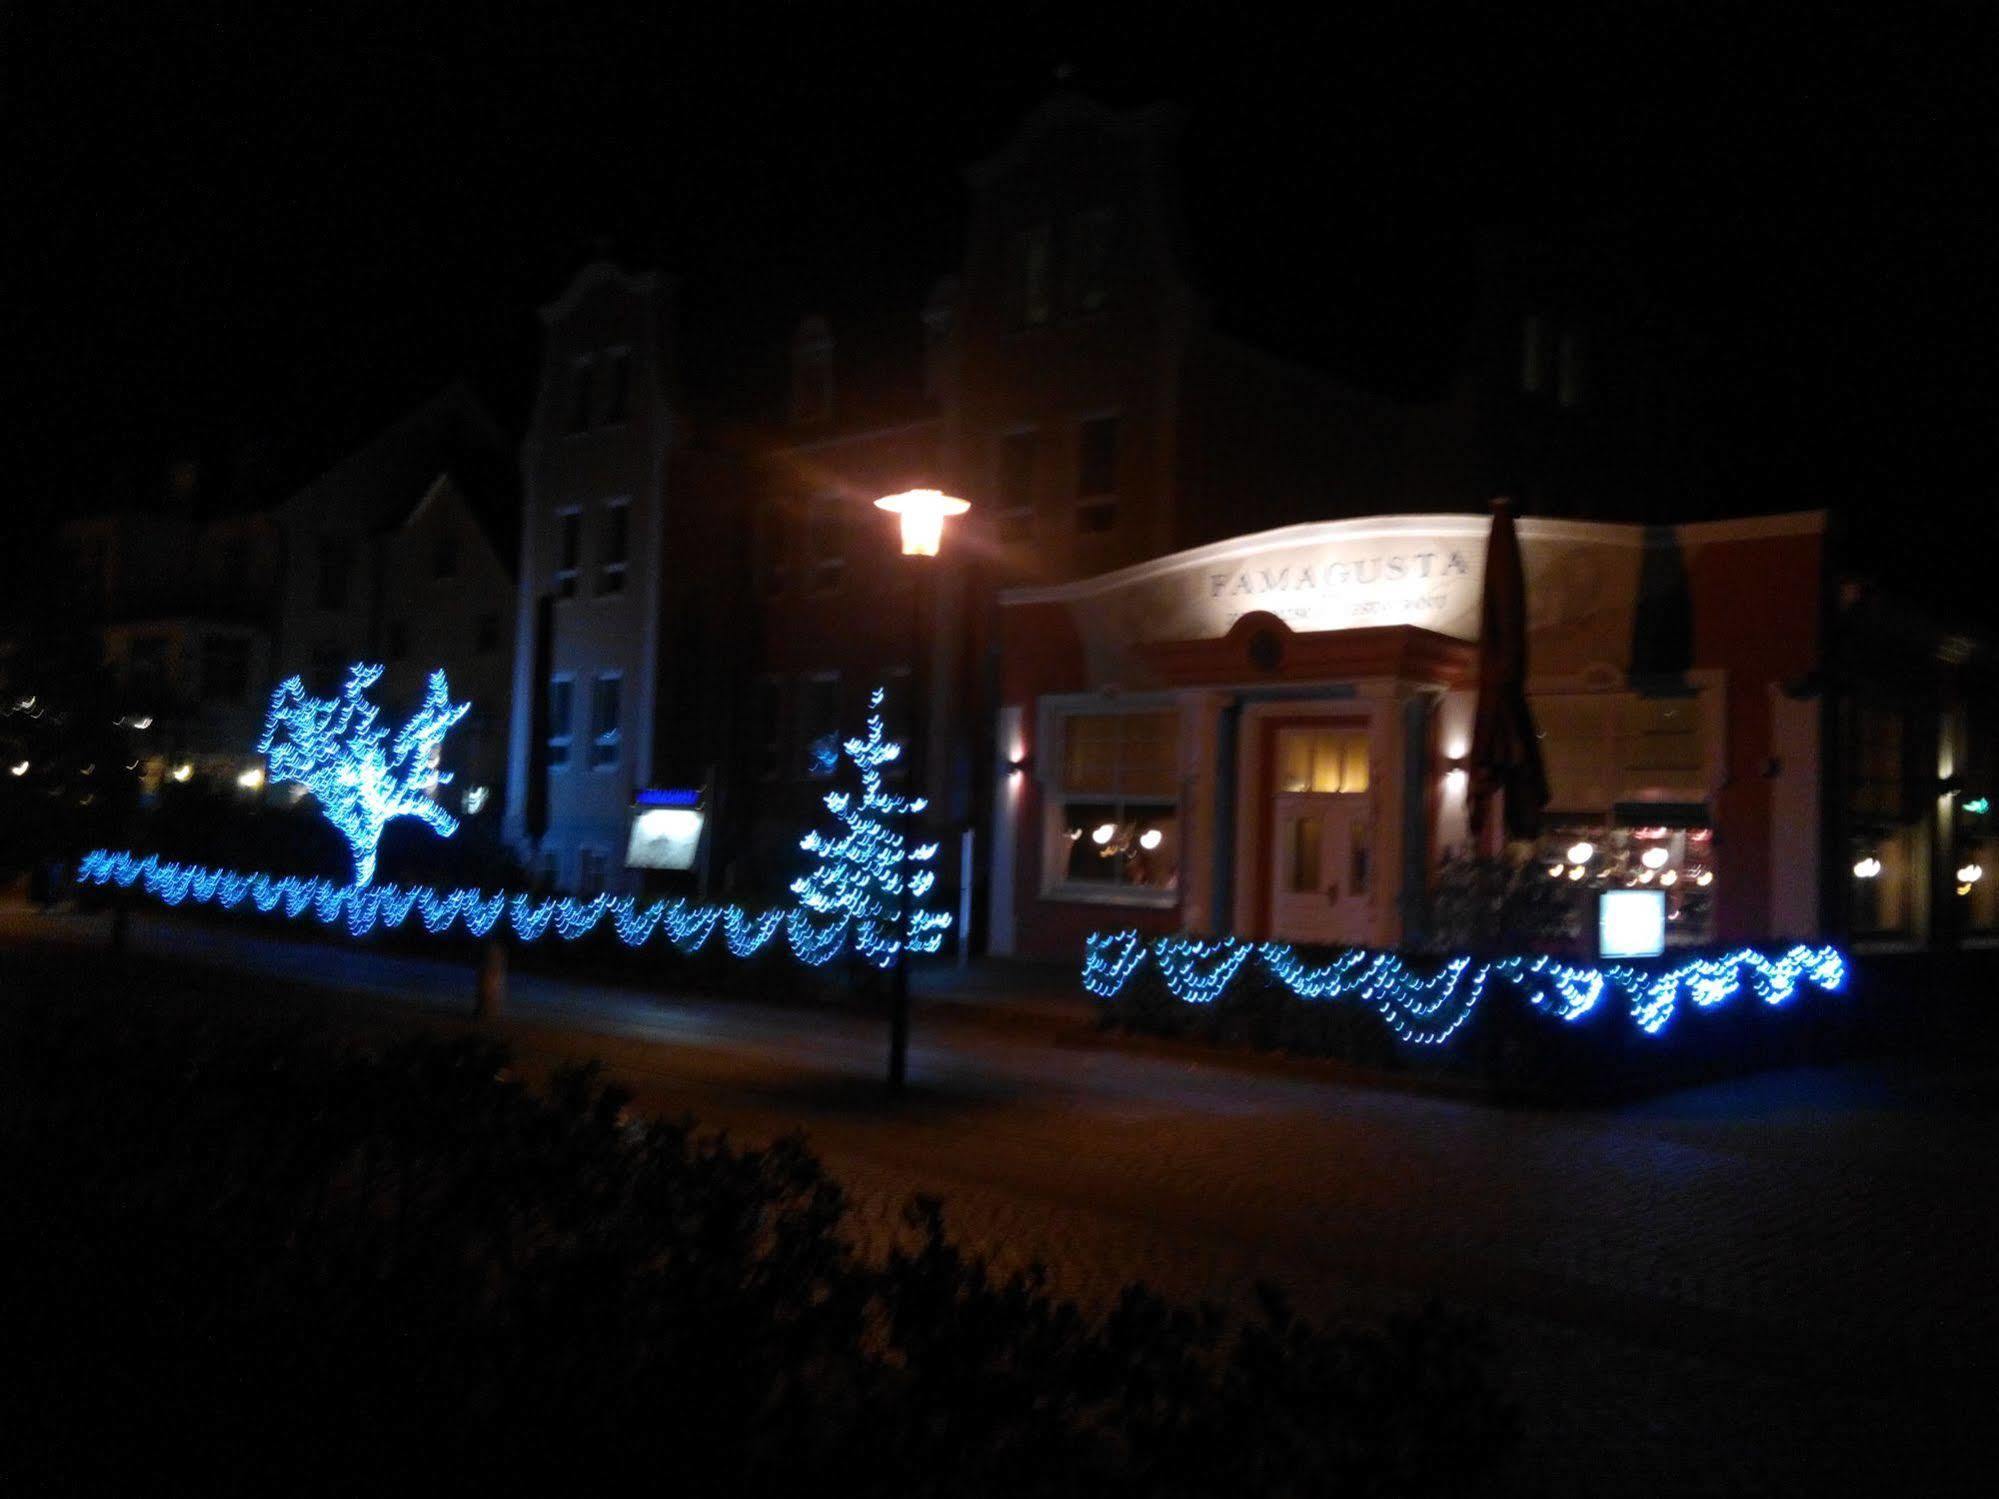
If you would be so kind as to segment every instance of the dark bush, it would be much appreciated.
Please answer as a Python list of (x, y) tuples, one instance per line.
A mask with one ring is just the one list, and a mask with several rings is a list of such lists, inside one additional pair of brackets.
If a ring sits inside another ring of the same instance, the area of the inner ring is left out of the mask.
[(1377, 1329), (1326, 1329), (1294, 1317), (1276, 1292), (1247, 1326), (1134, 1289), (1100, 1322), (1047, 1295), (1037, 1274), (999, 1280), (949, 1241), (936, 1203), (912, 1204), (905, 1244), (882, 1265), (863, 1263), (843, 1237), (843, 1194), (798, 1140), (750, 1150), (681, 1122), (635, 1121), (591, 1068), (528, 1088), (495, 1044), (418, 1038), (362, 1052), (299, 1029), (203, 1011), (203, 992), (79, 1006), (73, 966), (58, 1004), (53, 974), (0, 1008), (0, 1246), (15, 1269), (4, 1282), (10, 1437), (0, 1448), (0, 1476), (12, 1492), (93, 1491), (122, 1469), (157, 1487), (329, 1492), (438, 1483), (592, 1493), (625, 1472), (672, 1493), (1119, 1495), (1460, 1493), (1492, 1465), (1508, 1441), (1476, 1328), (1436, 1311)]

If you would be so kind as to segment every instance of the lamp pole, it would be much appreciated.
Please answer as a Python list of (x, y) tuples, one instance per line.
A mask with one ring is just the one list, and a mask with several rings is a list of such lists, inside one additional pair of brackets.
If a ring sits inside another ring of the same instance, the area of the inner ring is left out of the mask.
[(900, 517), (902, 553), (912, 559), (910, 652), (909, 727), (906, 748), (907, 784), (902, 832), (903, 857), (897, 954), (891, 980), (891, 1022), (887, 1081), (891, 1094), (899, 1094), (905, 1089), (910, 1022), (909, 939), (914, 911), (911, 851), (918, 842), (920, 815), (915, 806), (923, 796), (927, 759), (927, 666), (925, 655), (934, 592), (933, 579), (945, 519), (967, 513), (969, 503), (934, 490), (918, 489), (877, 499), (876, 506)]

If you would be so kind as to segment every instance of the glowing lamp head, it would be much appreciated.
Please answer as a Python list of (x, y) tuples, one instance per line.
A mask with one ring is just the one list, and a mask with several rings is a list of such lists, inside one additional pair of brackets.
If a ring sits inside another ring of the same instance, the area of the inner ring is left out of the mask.
[(263, 766), (251, 766), (240, 772), (236, 778), (237, 787), (246, 791), (255, 792), (260, 790), (265, 786), (266, 776)]
[(170, 773), (172, 779), (178, 783), (185, 783), (190, 780), (193, 774), (193, 768), (191, 763), (184, 762), (174, 767)]
[(1668, 850), (1656, 846), (1645, 850), (1641, 856), (1641, 862), (1645, 868), (1656, 870), (1662, 868), (1669, 860), (1670, 856)]
[(1974, 884), (1982, 878), (1984, 872), (1981, 864), (1974, 862), (1968, 862), (1957, 869), (1956, 874), (1959, 881), (1967, 885)]
[(1592, 858), (1596, 851), (1593, 843), (1585, 840), (1573, 844), (1566, 850), (1566, 856), (1569, 863), (1579, 865), (1586, 865)]
[(947, 495), (935, 489), (914, 489), (875, 500), (876, 507), (897, 515), (900, 519), (902, 550), (905, 556), (937, 556), (940, 548), (944, 519), (966, 514), (971, 507), (967, 501)]
[(1145, 830), (1138, 839), (1141, 849), (1150, 852), (1158, 849), (1164, 841), (1164, 834), (1158, 829), (1154, 828)]
[(1091, 836), (1093, 843), (1100, 847), (1108, 845), (1115, 835), (1115, 824), (1106, 822), (1099, 825), (1092, 831)]
[(1852, 871), (1855, 878), (1869, 880), (1879, 877), (1882, 869), (1881, 860), (1870, 855), (1859, 859), (1853, 866)]

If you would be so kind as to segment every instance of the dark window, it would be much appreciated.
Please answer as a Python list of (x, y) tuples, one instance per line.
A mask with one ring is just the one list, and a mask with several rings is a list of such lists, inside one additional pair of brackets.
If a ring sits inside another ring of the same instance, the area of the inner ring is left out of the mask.
[(558, 514), (558, 537), (557, 566), (555, 574), (556, 594), (558, 598), (568, 599), (576, 597), (581, 541), (581, 511), (571, 507)]
[(1050, 315), (1050, 227), (1044, 223), (1017, 231), (1012, 238), (1010, 249), (1013, 304), (1017, 322), (1022, 326), (1039, 326), (1048, 322)]
[(407, 622), (399, 619), (388, 622), (386, 633), (386, 653), (391, 660), (398, 661), (406, 659), (409, 653), (409, 635)]
[(457, 538), (446, 532), (435, 539), (432, 551), (432, 574), (435, 579), (448, 579), (456, 576), (458, 568)]
[(790, 517), (784, 502), (774, 499), (762, 502), (757, 511), (756, 549), (757, 553), (755, 572), (758, 583), (763, 592), (769, 595), (782, 593), (790, 560), (788, 554), (791, 535)]
[(630, 359), (629, 350), (615, 348), (607, 356), (607, 379), (608, 387), (605, 410), (605, 423), (612, 424), (623, 422), (628, 414)]
[(1086, 532), (1107, 532), (1115, 527), (1119, 422), (1115, 415), (1090, 419), (1082, 423), (1079, 432), (1077, 496), (1077, 529)]
[(1110, 208), (1095, 208), (1076, 215), (1071, 221), (1068, 269), (1068, 302), (1072, 311), (1086, 314), (1102, 309), (1108, 298), (1108, 273), (1114, 221)]
[(804, 753), (802, 770), (810, 777), (823, 778), (832, 776), (839, 764), (841, 736), (840, 708), (840, 685), (837, 674), (807, 678), (800, 708), (800, 729)]
[(1000, 541), (1010, 543), (1025, 541), (1030, 533), (1033, 516), (1036, 433), (1032, 430), (1004, 434), (1000, 439), (997, 526)]
[(346, 538), (328, 536), (320, 538), (318, 555), (317, 602), (320, 608), (331, 610), (345, 609), (348, 602), (353, 550), (350, 542)]
[(621, 676), (614, 674), (598, 675), (592, 684), (590, 762), (592, 769), (614, 768), (618, 761), (620, 745)]
[(771, 779), (779, 774), (781, 767), (781, 714), (782, 700), (781, 683), (777, 677), (761, 677), (756, 681), (752, 709), (751, 739), (755, 749), (757, 775), (763, 779)]
[(202, 695), (212, 701), (241, 702), (247, 691), (249, 679), (249, 641), (239, 637), (211, 635), (204, 637), (202, 647)]
[(489, 654), (499, 649), (501, 631), (499, 614), (487, 611), (478, 616), (475, 625), (475, 650), (480, 654)]
[(622, 500), (607, 502), (602, 519), (596, 592), (600, 596), (621, 593), (625, 587), (628, 556), (629, 504)]
[(843, 501), (836, 495), (815, 497), (810, 503), (810, 532), (809, 545), (812, 587), (815, 592), (828, 592), (838, 587), (845, 567), (845, 513)]
[(579, 433), (589, 429), (591, 422), (591, 407), (594, 378), (594, 360), (584, 359), (576, 362), (573, 373), (568, 429), (572, 433)]
[(548, 691), (548, 764), (551, 769), (562, 769), (570, 763), (573, 732), (574, 683), (570, 677), (559, 677), (551, 680)]

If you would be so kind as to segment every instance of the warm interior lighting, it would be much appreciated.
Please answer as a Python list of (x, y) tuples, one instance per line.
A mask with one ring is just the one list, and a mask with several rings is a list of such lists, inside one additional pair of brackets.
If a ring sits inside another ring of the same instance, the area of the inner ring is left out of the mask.
[(1107, 845), (1114, 836), (1116, 830), (1114, 824), (1107, 822), (1099, 825), (1094, 829), (1091, 835), (1093, 843), (1101, 847)]
[(1695, 877), (1695, 882), (1698, 886), (1706, 887), (1712, 884), (1714, 877), (1713, 872), (1704, 870)]
[(239, 788), (252, 792), (262, 789), (265, 783), (265, 770), (260, 766), (252, 766), (240, 772), (236, 778), (236, 783)]
[(1880, 875), (1882, 868), (1881, 860), (1871, 855), (1862, 858), (1855, 863), (1852, 868), (1853, 875), (1859, 879), (1874, 879)]
[(1982, 878), (1983, 872), (1982, 865), (1975, 862), (1969, 862), (1959, 867), (1956, 872), (1957, 879), (1967, 885), (1975, 883)]
[(1669, 869), (1660, 874), (1659, 881), (1662, 886), (1670, 886), (1676, 883), (1678, 878), (1677, 872)]
[(900, 516), (902, 554), (913, 556), (937, 556), (940, 547), (944, 519), (966, 514), (970, 508), (968, 501), (946, 495), (936, 489), (915, 489), (876, 499), (876, 507)]
[(30, 762), (25, 759), (10, 766), (9, 770), (12, 775), (18, 777), (24, 776), (30, 768)]
[(1567, 859), (1571, 864), (1582, 865), (1587, 864), (1592, 858), (1596, 850), (1592, 842), (1586, 841), (1578, 841), (1570, 846), (1566, 852)]
[(1641, 856), (1641, 862), (1647, 869), (1656, 870), (1662, 868), (1669, 860), (1670, 856), (1669, 851), (1662, 847), (1653, 847), (1645, 850)]
[(192, 763), (184, 762), (171, 770), (171, 778), (178, 783), (185, 783), (191, 779), (193, 772)]
[(1568, 878), (1573, 881), (1581, 880), (1586, 873), (1585, 866), (1578, 864), (1570, 868), (1568, 872)]
[(1159, 829), (1148, 829), (1140, 835), (1139, 842), (1141, 848), (1146, 851), (1154, 851), (1160, 847), (1164, 840), (1164, 834)]

